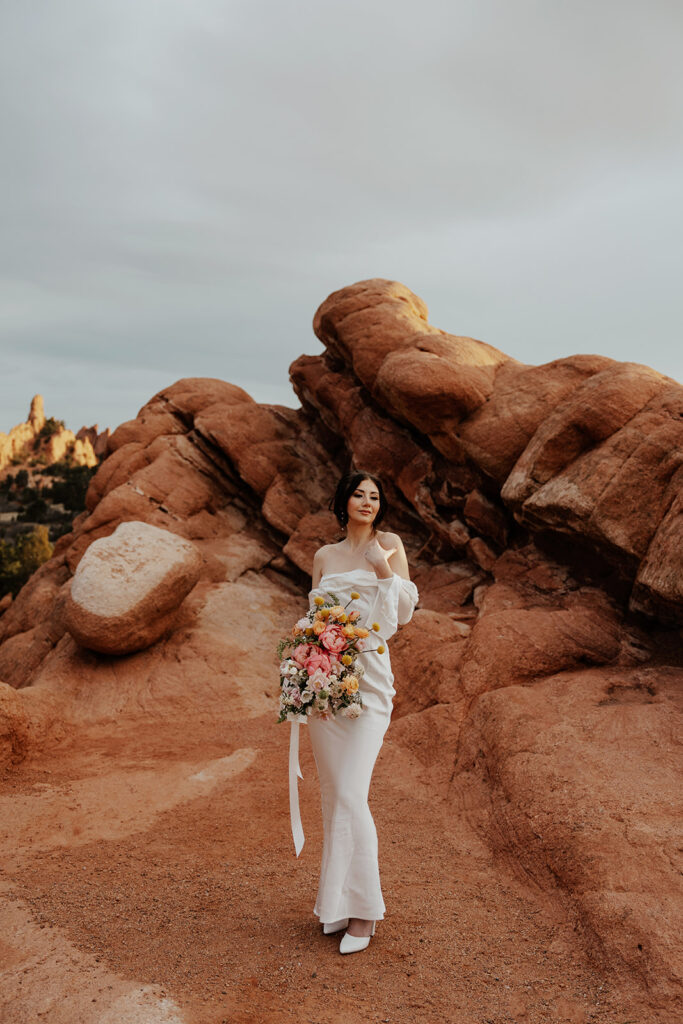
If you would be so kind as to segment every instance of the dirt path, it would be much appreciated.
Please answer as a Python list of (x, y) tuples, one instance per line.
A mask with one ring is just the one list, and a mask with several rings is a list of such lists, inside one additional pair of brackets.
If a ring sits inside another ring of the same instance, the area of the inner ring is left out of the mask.
[(581, 940), (559, 902), (535, 890), (493, 859), (484, 845), (454, 808), (458, 800), (435, 802), (410, 756), (387, 735), (374, 775), (371, 800), (380, 840), (380, 863), (387, 914), (366, 952), (342, 958), (338, 953), (339, 936), (323, 936), (313, 912), (322, 836), (315, 766), (307, 736), (302, 743), (300, 794), (306, 841), (301, 858), (295, 859), (287, 805), (287, 728), (268, 716), (239, 723), (207, 719), (125, 724), (79, 737), (78, 744), (19, 767), (4, 784), (0, 801), (0, 856), (3, 867), (0, 921), (0, 1019), (5, 1024), (243, 1024), (261, 1022), (315, 1024), (447, 1022), (472, 1024), (555, 1022), (625, 1024), (633, 1019), (585, 957)]

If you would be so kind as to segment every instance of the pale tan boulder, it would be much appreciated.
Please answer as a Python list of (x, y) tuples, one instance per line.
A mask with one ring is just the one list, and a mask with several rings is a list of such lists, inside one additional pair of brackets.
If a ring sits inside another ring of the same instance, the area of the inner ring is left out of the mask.
[(79, 562), (64, 609), (64, 623), (68, 631), (81, 646), (106, 654), (123, 654), (144, 649), (156, 641), (172, 626), (178, 608), (199, 578), (203, 559), (194, 544), (157, 527), (141, 522), (124, 522), (113, 533), (92, 543)]

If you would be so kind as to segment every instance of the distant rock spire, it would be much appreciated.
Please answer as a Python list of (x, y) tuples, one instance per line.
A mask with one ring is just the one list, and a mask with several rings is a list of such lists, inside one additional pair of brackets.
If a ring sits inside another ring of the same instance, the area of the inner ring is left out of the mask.
[(43, 398), (40, 394), (36, 394), (32, 400), (28, 419), (28, 423), (32, 426), (35, 432), (39, 433), (46, 421), (44, 410), (44, 405)]

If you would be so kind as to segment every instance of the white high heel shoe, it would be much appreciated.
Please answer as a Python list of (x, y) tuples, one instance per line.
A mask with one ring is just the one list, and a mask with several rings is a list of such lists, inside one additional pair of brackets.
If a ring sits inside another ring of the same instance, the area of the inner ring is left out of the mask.
[(371, 936), (374, 936), (376, 922), (373, 922), (372, 931), (370, 936), (354, 936), (346, 932), (342, 938), (339, 949), (340, 953), (345, 954), (363, 950), (369, 945)]
[(330, 934), (335, 933), (347, 927), (349, 922), (349, 918), (345, 918), (334, 922), (323, 923), (323, 934)]

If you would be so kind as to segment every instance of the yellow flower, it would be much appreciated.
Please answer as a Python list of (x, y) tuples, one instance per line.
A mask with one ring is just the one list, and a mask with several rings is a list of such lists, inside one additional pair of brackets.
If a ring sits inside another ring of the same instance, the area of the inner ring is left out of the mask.
[(385, 647), (382, 645), (381, 645), (377, 648), (377, 652), (381, 654), (383, 654), (385, 651)]
[(309, 635), (313, 634), (314, 630), (315, 629), (311, 626), (309, 627), (307, 627), (305, 631), (306, 634)]
[(314, 599), (314, 603), (319, 607), (324, 604), (324, 600), (321, 596), (316, 596)]
[(376, 631), (374, 632), (379, 632), (380, 628), (380, 625), (376, 622), (375, 621), (372, 625), (372, 630)]
[(358, 600), (360, 596), (358, 592), (353, 591), (350, 595), (350, 598), (354, 600)]
[(343, 627), (342, 631), (345, 636), (349, 638), (353, 638), (355, 634), (354, 626), (350, 625), (347, 625)]
[(347, 622), (348, 616), (343, 612), (337, 616), (337, 618), (340, 623), (344, 623)]
[(330, 615), (331, 609), (327, 608), (324, 608), (320, 610), (319, 614), (320, 614), (322, 618), (326, 620)]
[(342, 663), (347, 666), (353, 663), (353, 659), (350, 655), (346, 654), (344, 654), (341, 659)]

